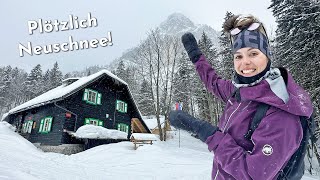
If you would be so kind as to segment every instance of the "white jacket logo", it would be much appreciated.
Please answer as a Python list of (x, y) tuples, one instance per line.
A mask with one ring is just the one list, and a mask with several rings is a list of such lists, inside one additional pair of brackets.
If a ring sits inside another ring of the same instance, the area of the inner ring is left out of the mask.
[(271, 146), (267, 144), (265, 145), (264, 146), (262, 150), (263, 154), (267, 156), (271, 155), (273, 153), (273, 149), (272, 146)]

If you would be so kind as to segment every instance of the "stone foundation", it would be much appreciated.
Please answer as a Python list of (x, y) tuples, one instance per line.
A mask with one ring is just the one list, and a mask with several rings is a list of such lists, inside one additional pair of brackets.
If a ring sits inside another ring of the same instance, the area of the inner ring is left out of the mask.
[(82, 144), (64, 144), (56, 146), (42, 145), (39, 143), (34, 143), (35, 146), (40, 149), (44, 151), (45, 152), (50, 152), (59, 153), (67, 155), (75, 154), (80, 152), (84, 151), (84, 145)]

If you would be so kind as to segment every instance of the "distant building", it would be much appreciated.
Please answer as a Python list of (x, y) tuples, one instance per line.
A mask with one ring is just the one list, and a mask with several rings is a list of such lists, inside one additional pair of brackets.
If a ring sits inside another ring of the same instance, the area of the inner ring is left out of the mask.
[[(144, 121), (148, 127), (152, 134), (156, 134), (159, 135), (160, 131), (158, 127), (157, 121), (156, 117), (149, 117), (145, 116), (144, 118), (143, 116)], [(163, 116), (160, 116), (160, 123), (162, 131), (162, 132), (167, 131), (165, 132), (170, 132), (167, 137), (171, 138), (171, 134), (175, 129), (172, 127), (171, 126), (169, 122), (165, 120)]]

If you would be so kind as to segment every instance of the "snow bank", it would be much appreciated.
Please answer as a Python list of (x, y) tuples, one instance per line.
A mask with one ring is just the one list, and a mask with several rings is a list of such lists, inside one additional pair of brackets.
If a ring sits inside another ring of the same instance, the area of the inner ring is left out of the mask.
[[(174, 138), (164, 142), (156, 141), (153, 145), (143, 146), (134, 151), (133, 143), (127, 141), (94, 147), (86, 151), (69, 156), (55, 153), (45, 153), (37, 149), (28, 141), (13, 131), (13, 129), (7, 122), (0, 122), (0, 179), (21, 180), (48, 180), (71, 180), (75, 179), (80, 180), (102, 180), (106, 179), (119, 180), (128, 179), (151, 180), (149, 179), (164, 180), (172, 179), (179, 180), (207, 180), (211, 179), (211, 174), (213, 155), (207, 148), (206, 144), (195, 138), (185, 131), (181, 131), (177, 132)], [(320, 176), (315, 176), (305, 175), (301, 180), (317, 180)]]
[(112, 129), (108, 129), (100, 126), (90, 125), (85, 125), (83, 126), (82, 126), (74, 133), (72, 135), (78, 138), (98, 139), (127, 139), (128, 134), (124, 132)]
[(8, 122), (2, 121), (1, 123), (0, 121), (1, 126), (0, 127), (2, 127), (2, 129), (0, 129), (1, 130), (7, 132), (9, 131), (7, 130), (10, 130), (14, 132), (16, 129), (15, 127), (14, 127), (10, 124)]

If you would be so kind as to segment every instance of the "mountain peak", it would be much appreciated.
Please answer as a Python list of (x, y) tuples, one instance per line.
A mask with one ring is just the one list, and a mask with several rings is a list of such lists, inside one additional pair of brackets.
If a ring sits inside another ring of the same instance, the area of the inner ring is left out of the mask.
[(188, 18), (184, 15), (180, 13), (174, 13), (170, 15), (169, 15), (167, 19), (163, 22), (160, 24), (159, 28), (164, 32), (168, 34), (176, 34), (182, 30), (192, 29), (195, 28), (195, 24)]
[(194, 24), (189, 18), (187, 18), (184, 14), (180, 13), (174, 13), (170, 15), (169, 15), (166, 21), (181, 21), (186, 23), (187, 24), (195, 25)]

